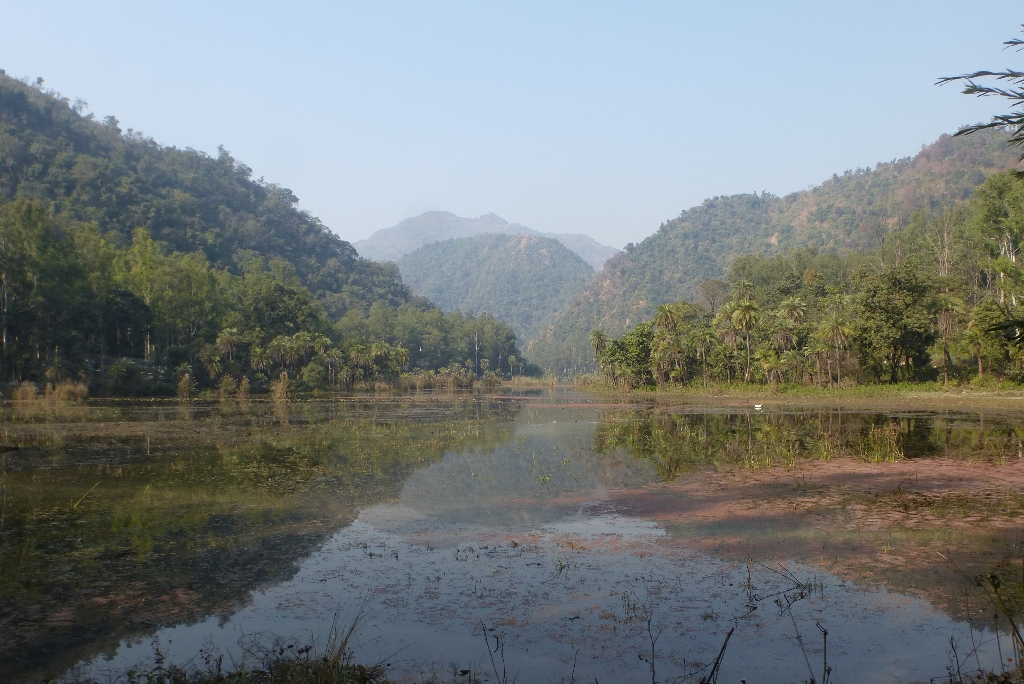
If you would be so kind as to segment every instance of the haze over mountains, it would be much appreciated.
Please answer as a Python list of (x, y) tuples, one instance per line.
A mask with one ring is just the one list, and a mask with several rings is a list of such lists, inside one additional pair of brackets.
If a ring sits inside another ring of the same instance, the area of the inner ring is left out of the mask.
[(595, 273), (589, 264), (557, 240), (523, 233), (512, 235), (490, 233), (432, 243), (404, 256), (397, 262), (404, 282), (416, 292), (436, 303), (446, 311), (487, 312), (512, 325), (521, 341), (533, 339), (554, 316), (562, 312), (587, 286)]
[[(157, 242), (157, 251), (168, 259), (201, 258), (204, 276), (228, 309), (242, 306), (232, 278), (244, 278), (256, 257), (262, 257), (278, 285), (309, 299), (341, 345), (378, 340), (413, 350), (412, 367), (436, 367), (464, 362), (478, 323), (440, 317), (424, 293), (445, 307), (488, 313), (518, 327), (502, 331), (493, 356), (509, 355), (516, 339), (531, 340), (526, 355), (549, 370), (586, 369), (592, 357), (587, 336), (598, 326), (614, 336), (651, 317), (658, 304), (695, 299), (702, 281), (725, 276), (736, 257), (801, 248), (838, 251), (872, 249), (923, 211), (933, 214), (968, 197), (992, 173), (1016, 167), (1016, 151), (1007, 147), (1005, 131), (993, 130), (965, 137), (942, 136), (913, 157), (834, 175), (819, 186), (782, 197), (759, 193), (714, 197), (682, 213), (625, 253), (581, 235), (546, 235), (490, 214), (471, 219), (437, 211), (410, 218), (357, 244), (358, 251), (296, 205), (298, 200), (287, 188), (252, 178), (252, 171), (222, 149), (215, 158), (193, 150), (161, 146), (138, 133), (124, 132), (112, 116), (99, 123), (58, 95), (0, 74), (0, 205), (18, 201), (34, 202), (67, 234), (97, 253), (81, 253), (82, 269), (103, 272), (102, 249), (123, 257), (141, 228)], [(180, 355), (194, 354), (234, 320), (220, 319), (210, 300), (189, 309), (178, 294), (166, 296), (168, 324), (164, 339), (182, 338)], [(81, 322), (83, 349), (110, 332)], [(397, 322), (403, 316), (417, 321), (414, 335)], [(421, 340), (444, 337), (443, 353)], [(401, 261), (402, 266), (377, 262), (367, 258)], [(182, 283), (167, 282), (168, 293)]]
[(446, 211), (430, 211), (415, 217), (409, 218), (390, 228), (379, 230), (369, 237), (353, 244), (361, 256), (377, 261), (396, 261), (405, 255), (425, 245), (441, 241), (487, 234), (525, 234), (557, 240), (584, 259), (595, 270), (599, 270), (607, 260), (619, 253), (619, 249), (601, 244), (587, 235), (543, 233), (518, 224), (513, 224), (492, 213), (475, 218), (460, 217)]
[(588, 368), (592, 358), (587, 338), (591, 330), (601, 328), (614, 337), (652, 316), (659, 304), (696, 299), (700, 282), (724, 276), (735, 258), (747, 254), (768, 254), (794, 248), (825, 250), (860, 250), (878, 246), (885, 237), (904, 228), (917, 212), (935, 212), (969, 198), (989, 174), (1017, 167), (1018, 150), (1008, 148), (1006, 132), (991, 130), (964, 137), (944, 135), (914, 156), (834, 175), (817, 187), (783, 196), (744, 194), (711, 198), (661, 226), (656, 233), (611, 260), (595, 276), (588, 287), (527, 350), (537, 362), (548, 368)]
[[(363, 378), (370, 361), (363, 347), (377, 346), (378, 375), (390, 357), (391, 373), (442, 370), (455, 380), (467, 373), (465, 359), (522, 358), (513, 329), (490, 316), (447, 315), (403, 284), (396, 264), (370, 261), (314, 217), (298, 208), (298, 198), (288, 189), (252, 176), (252, 170), (221, 148), (215, 157), (192, 149), (163, 146), (107, 117), (101, 122), (59, 94), (0, 73), (0, 238), (0, 260), (4, 265), (6, 347), (3, 369), (5, 379), (43, 378), (47, 368), (95, 377), (95, 391), (118, 393), (173, 391), (169, 383), (134, 371), (116, 376), (97, 375), (90, 359), (108, 355), (153, 361), (166, 370), (187, 364), (206, 387), (215, 386), (226, 373), (265, 389), (276, 372), (305, 373), (307, 388), (337, 384), (345, 365)], [(339, 352), (337, 374), (330, 376), (324, 359), (296, 351), (286, 369), (262, 354), (274, 340), (284, 349), (294, 337), (325, 339)], [(224, 337), (233, 340), (228, 358), (218, 357)], [(160, 349), (154, 358), (150, 340)]]

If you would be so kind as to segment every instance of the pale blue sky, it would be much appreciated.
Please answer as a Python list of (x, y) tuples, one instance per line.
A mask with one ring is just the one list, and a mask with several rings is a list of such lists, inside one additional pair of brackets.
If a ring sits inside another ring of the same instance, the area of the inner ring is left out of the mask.
[(1014, 2), (874, 1), (846, 2), (288, 2), (60, 2), (3, 0), (0, 66), (16, 77), (44, 77), (46, 86), (87, 101), (97, 117), (110, 115), (164, 144), (215, 152), (220, 143), (265, 178), (294, 189), (303, 207), (351, 242), (425, 210), (442, 209), (472, 217), (490, 211), (541, 231), (583, 232), (615, 247), (645, 238), (666, 220), (709, 196), (765, 190), (781, 195), (820, 182), (833, 173), (913, 154), (940, 135), (1003, 110), (1000, 102), (963, 97), (954, 87), (934, 87), (936, 77), (981, 68), (1020, 66), (1024, 56), (1003, 50), (1000, 42), (1018, 34), (1024, 14)]

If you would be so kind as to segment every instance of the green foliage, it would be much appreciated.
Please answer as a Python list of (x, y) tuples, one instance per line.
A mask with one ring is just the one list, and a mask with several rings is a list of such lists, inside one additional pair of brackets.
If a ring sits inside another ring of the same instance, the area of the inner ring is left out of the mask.
[[(967, 135), (994, 128), (1013, 131), (1009, 140), (1011, 145), (1020, 146), (1024, 145), (1024, 115), (1019, 110), (1012, 110), (1024, 102), (1024, 92), (1021, 88), (1024, 83), (1024, 72), (1008, 69), (994, 72), (985, 70), (954, 77), (944, 77), (939, 79), (938, 86), (956, 82), (962, 82), (963, 88), (962, 94), (974, 97), (999, 97), (1009, 101), (1011, 110), (1008, 114), (995, 115), (988, 123), (967, 126), (958, 131), (957, 135)], [(1003, 42), (1004, 46), (1020, 50), (1024, 45), (1024, 39), (1011, 39)], [(1024, 152), (1019, 159), (1024, 161)], [(985, 84), (994, 82), (994, 86)]]
[(361, 260), (353, 247), (333, 234), (319, 220), (297, 209), (298, 199), (287, 189), (252, 177), (252, 171), (221, 148), (216, 159), (196, 150), (164, 147), (135, 131), (122, 132), (113, 116), (100, 123), (82, 114), (64, 98), (0, 73), (0, 204), (20, 198), (43, 200), (60, 225), (91, 224), (111, 245), (126, 246), (140, 227), (170, 251), (186, 254), (201, 252), (213, 267), (238, 273), (243, 265), (238, 261), (253, 253), (291, 263), (297, 276), (333, 317), (355, 307), (365, 310), (377, 299), (396, 304), (412, 299), (393, 266)]
[(445, 310), (485, 311), (510, 324), (523, 339), (532, 339), (585, 288), (594, 272), (585, 261), (556, 240), (528, 235), (508, 235), (487, 234), (425, 245), (398, 261), (404, 281), (417, 292), (435, 302)]
[[(742, 381), (778, 386), (786, 383), (836, 387), (855, 384), (922, 382), (941, 377), (942, 383), (1024, 380), (1024, 360), (1014, 351), (1012, 330), (1024, 316), (1024, 283), (1018, 275), (1018, 212), (1018, 197), (1024, 198), (1024, 179), (1014, 173), (992, 175), (967, 204), (913, 217), (905, 229), (893, 234), (877, 249), (823, 254), (807, 248), (769, 256), (746, 255), (734, 261), (728, 281), (706, 283), (699, 291), (712, 294), (718, 305), (714, 310), (685, 302), (657, 307), (653, 319), (616, 340), (599, 329), (592, 333), (594, 355), (605, 377), (613, 386), (687, 385), (699, 377), (703, 384)], [(650, 339), (650, 345), (637, 344), (637, 338)], [(731, 298), (723, 294), (731, 286)]]
[(255, 391), (264, 391), (284, 373), (304, 389), (351, 388), (359, 383), (395, 382), (405, 368), (436, 369), (477, 357), (472, 339), (479, 331), (481, 358), (521, 357), (511, 328), (490, 318), (445, 314), (404, 286), (395, 266), (360, 259), (353, 248), (295, 206), (298, 200), (287, 190), (250, 178), (250, 171), (222, 151), (216, 160), (196, 151), (162, 147), (134, 132), (122, 133), (112, 118), (99, 125), (60, 97), (0, 74), (0, 379), (54, 383), (70, 378), (89, 384), (94, 394), (176, 394), (186, 401), (211, 388), (221, 388), (225, 377)]
[[(501, 373), (502, 369), (508, 370), (508, 360), (511, 356), (522, 357), (516, 344), (516, 335), (510, 326), (488, 314), (473, 316), (456, 311), (446, 315), (439, 309), (423, 310), (409, 304), (393, 308), (379, 301), (372, 306), (367, 316), (351, 311), (335, 325), (339, 336), (366, 344), (375, 338), (407, 350), (411, 369), (430, 370), (462, 366), (469, 360), (469, 370), (482, 373), (488, 369)], [(524, 364), (527, 375), (539, 375), (541, 370), (529, 364)]]
[[(558, 317), (553, 324), (529, 350), (532, 356), (561, 370), (586, 371), (590, 361), (580, 353), (588, 350), (586, 334), (597, 327), (617, 336), (654, 314), (658, 304), (702, 299), (701, 284), (733, 272), (756, 284), (763, 277), (749, 270), (776, 268), (760, 258), (804, 249), (804, 261), (817, 254), (815, 269), (821, 287), (833, 286), (849, 276), (844, 271), (859, 262), (841, 256), (846, 250), (861, 253), (883, 252), (887, 263), (906, 256), (908, 232), (927, 229), (933, 240), (918, 242), (926, 254), (942, 248), (943, 231), (932, 221), (968, 198), (987, 177), (1015, 166), (1015, 155), (1003, 130), (988, 130), (969, 137), (942, 136), (915, 156), (833, 176), (819, 186), (780, 198), (767, 194), (723, 196), (709, 199), (661, 226), (658, 232), (610, 260), (585, 293)], [(760, 304), (769, 308), (799, 287), (804, 270), (795, 262), (789, 280), (770, 279), (777, 292), (762, 291)], [(964, 259), (972, 255), (948, 255), (949, 269), (960, 266), (953, 257)], [(954, 216), (951, 221), (961, 233), (967, 226)], [(703, 303), (717, 310), (718, 302)]]
[[(520, 407), (453, 401), (443, 409), (409, 417), (406, 410), (384, 402), (365, 402), (340, 416), (334, 401), (306, 401), (285, 407), (291, 420), (281, 422), (279, 408), (262, 403), (164, 408), (166, 420), (152, 421), (149, 406), (136, 403), (74, 406), (41, 422), (34, 406), (3, 406), (7, 446), (16, 445), (27, 462), (44, 459), (47, 468), (11, 468), (11, 454), (7, 458), (5, 519), (0, 532), (0, 599), (4, 608), (0, 621), (6, 638), (0, 646), (6, 681), (43, 681), (65, 676), (75, 662), (115, 648), (120, 640), (137, 635), (141, 621), (196, 622), (212, 612), (231, 611), (258, 584), (275, 584), (295, 575), (295, 559), (305, 557), (367, 506), (396, 499), (410, 475), (454, 452), (486, 453), (507, 441)], [(70, 610), (76, 619), (59, 621), (48, 617)], [(129, 463), (120, 456), (126, 444), (137, 454)], [(152, 601), (152, 596), (181, 596), (175, 601)], [(74, 573), (69, 577), (68, 558), (74, 558)], [(77, 427), (84, 423), (92, 426), (86, 435)], [(81, 468), (83, 456), (92, 465)]]

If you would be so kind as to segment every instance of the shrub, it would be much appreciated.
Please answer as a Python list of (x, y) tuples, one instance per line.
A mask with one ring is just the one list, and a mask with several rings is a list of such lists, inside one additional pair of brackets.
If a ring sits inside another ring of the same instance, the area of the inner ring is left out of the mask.
[(291, 383), (289, 379), (287, 371), (282, 370), (277, 381), (271, 382), (271, 391), (274, 402), (285, 403), (291, 400), (292, 396), (292, 392)]
[(26, 381), (17, 386), (13, 393), (13, 399), (19, 401), (30, 401), (34, 400), (37, 394), (37, 388), (33, 383)]

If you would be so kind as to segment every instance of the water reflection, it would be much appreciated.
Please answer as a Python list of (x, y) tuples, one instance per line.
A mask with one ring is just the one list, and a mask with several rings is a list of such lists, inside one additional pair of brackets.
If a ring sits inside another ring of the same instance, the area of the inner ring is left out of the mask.
[(54, 676), (84, 655), (115, 647), (123, 637), (149, 632), (158, 625), (194, 621), (210, 614), (229, 616), (253, 587), (282, 581), (295, 572), (296, 564), (367, 505), (396, 498), (409, 474), (452, 451), (473, 447), (484, 452), (505, 441), (519, 408), (512, 404), (444, 403), (321, 403), (292, 405), (285, 420), (270, 406), (255, 404), (245, 408), (107, 405), (41, 416), (37, 410), (5, 414), (4, 490), (0, 526), (0, 633), (0, 668), (21, 678)]
[(597, 412), (589, 409), (551, 410), (527, 408), (510, 440), (492, 449), (476, 449), (449, 453), (441, 460), (413, 474), (402, 487), (401, 502), (440, 521), (462, 523), (513, 525), (537, 524), (564, 517), (567, 504), (593, 498), (594, 492), (613, 487), (640, 487), (656, 479), (657, 473), (652, 463), (647, 460), (614, 456), (592, 450)]
[[(579, 678), (622, 681), (651, 680), (643, 659), (646, 616), (655, 615), (665, 637), (654, 649), (661, 679), (692, 674), (714, 657), (729, 626), (738, 628), (722, 678), (751, 677), (750, 662), (779, 681), (808, 679), (794, 629), (806, 639), (825, 623), (845, 680), (927, 679), (942, 674), (949, 636), (992, 634), (990, 619), (962, 611), (961, 582), (936, 553), (959, 552), (967, 572), (1018, 557), (1024, 507), (1020, 421), (1011, 415), (940, 412), (610, 406), (589, 405), (586, 399), (423, 397), (238, 407), (106, 404), (58, 415), (4, 414), (6, 498), (3, 504), (0, 629), (18, 638), (0, 646), (0, 665), (20, 679), (57, 675), (81, 657), (90, 671), (123, 669), (152, 655), (149, 634), (174, 658), (190, 660), (207, 641), (230, 654), (244, 634), (269, 632), (307, 640), (361, 605), (373, 617), (356, 654), (363, 659), (387, 658), (396, 677), (418, 678), (485, 657), (480, 621), (505, 635), (508, 658), (523, 680), (568, 678), (575, 659)], [(794, 614), (772, 600), (797, 600)], [(989, 641), (978, 657), (996, 662)]]
[(827, 460), (845, 455), (867, 462), (893, 462), (908, 458), (937, 457), (998, 463), (1022, 457), (1021, 420), (1004, 416), (986, 418), (985, 414), (910, 412), (881, 413), (844, 411), (838, 408), (795, 411), (722, 410), (692, 407), (688, 409), (647, 410), (625, 409), (607, 411), (595, 436), (594, 449), (598, 454), (620, 447), (636, 458), (652, 461), (663, 480), (671, 480), (683, 473), (732, 465), (753, 469), (794, 465), (801, 459)]

